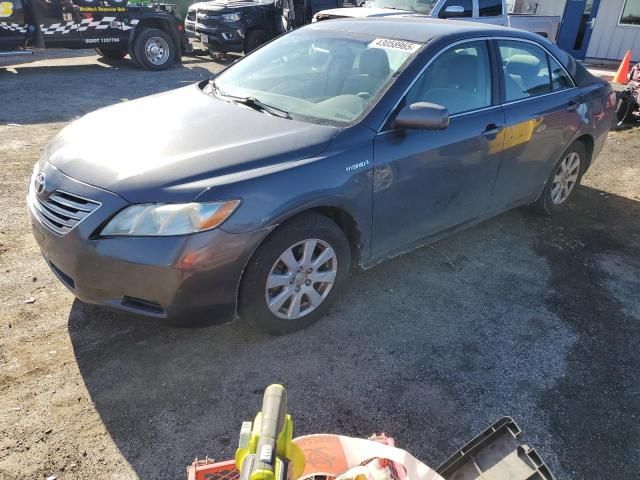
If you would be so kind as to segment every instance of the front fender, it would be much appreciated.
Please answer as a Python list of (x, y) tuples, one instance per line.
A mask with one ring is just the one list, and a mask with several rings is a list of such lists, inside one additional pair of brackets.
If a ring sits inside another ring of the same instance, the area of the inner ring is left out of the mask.
[(370, 245), (373, 185), (373, 140), (375, 133), (366, 127), (356, 126), (341, 131), (321, 156), (294, 162), (287, 166), (244, 179), (240, 178), (224, 185), (219, 185), (204, 192), (198, 196), (198, 201), (211, 201), (234, 198), (242, 199), (242, 203), (235, 213), (221, 227), (232, 234), (273, 228), (301, 212), (320, 207), (333, 207), (341, 209), (353, 218), (360, 233), (363, 259), (368, 257)]

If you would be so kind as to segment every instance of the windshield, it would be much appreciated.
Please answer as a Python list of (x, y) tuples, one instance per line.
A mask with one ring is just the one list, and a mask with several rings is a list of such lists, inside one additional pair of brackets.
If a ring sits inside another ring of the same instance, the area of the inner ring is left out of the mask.
[(365, 5), (365, 7), (384, 8), (411, 11), (422, 14), (429, 15), (431, 12), (437, 0), (370, 0)]
[(223, 100), (239, 103), (272, 113), (317, 123), (343, 125), (356, 121), (374, 104), (382, 93), (393, 81), (411, 57), (423, 45), (416, 43), (376, 37), (372, 35), (332, 31), (323, 31), (317, 28), (305, 28), (290, 33), (279, 38), (230, 67), (205, 88), (205, 92), (216, 95)]

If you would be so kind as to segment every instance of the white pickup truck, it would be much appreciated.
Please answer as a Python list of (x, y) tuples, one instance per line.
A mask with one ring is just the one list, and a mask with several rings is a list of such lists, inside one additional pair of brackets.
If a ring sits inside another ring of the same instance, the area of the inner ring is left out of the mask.
[(561, 17), (557, 16), (519, 15), (508, 14), (507, 1), (503, 0), (370, 0), (363, 3), (363, 7), (340, 8), (321, 11), (315, 14), (313, 22), (329, 19), (342, 18), (381, 17), (398, 15), (405, 16), (410, 15), (432, 17), (444, 19), (458, 19), (481, 22), (517, 28), (542, 35), (550, 40), (555, 41), (561, 21)]

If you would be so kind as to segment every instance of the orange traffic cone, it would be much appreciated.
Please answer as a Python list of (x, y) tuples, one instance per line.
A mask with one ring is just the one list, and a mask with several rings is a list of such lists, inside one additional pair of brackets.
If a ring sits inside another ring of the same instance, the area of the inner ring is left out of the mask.
[(615, 83), (624, 84), (628, 84), (628, 77), (630, 66), (631, 55), (631, 51), (629, 49), (626, 53), (618, 70), (612, 81)]

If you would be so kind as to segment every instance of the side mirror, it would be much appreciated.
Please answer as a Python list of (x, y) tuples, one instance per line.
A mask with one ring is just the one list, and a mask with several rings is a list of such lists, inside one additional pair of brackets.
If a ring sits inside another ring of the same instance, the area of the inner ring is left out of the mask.
[(460, 5), (450, 5), (441, 13), (440, 18), (450, 18), (463, 17), (465, 13), (464, 7)]
[(449, 125), (449, 113), (447, 108), (441, 105), (424, 102), (418, 102), (404, 107), (398, 113), (392, 123), (393, 128), (421, 130), (445, 130)]

